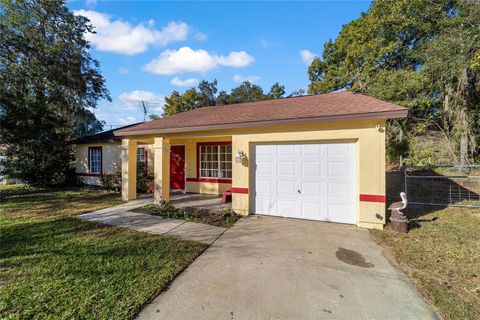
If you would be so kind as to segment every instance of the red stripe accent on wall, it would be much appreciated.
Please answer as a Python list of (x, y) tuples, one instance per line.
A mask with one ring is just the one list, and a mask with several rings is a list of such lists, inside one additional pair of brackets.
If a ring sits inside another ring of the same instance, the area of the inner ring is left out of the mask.
[(376, 202), (385, 203), (386, 201), (386, 196), (382, 195), (376, 195), (360, 194), (360, 201), (365, 202)]
[(74, 173), (78, 176), (91, 176), (95, 177), (102, 176), (105, 174), (101, 174), (85, 173)]
[(186, 178), (186, 181), (191, 182), (204, 182), (221, 183), (226, 183), (231, 184), (231, 179), (226, 179), (208, 178)]
[(230, 189), (232, 193), (248, 194), (248, 188), (233, 187)]

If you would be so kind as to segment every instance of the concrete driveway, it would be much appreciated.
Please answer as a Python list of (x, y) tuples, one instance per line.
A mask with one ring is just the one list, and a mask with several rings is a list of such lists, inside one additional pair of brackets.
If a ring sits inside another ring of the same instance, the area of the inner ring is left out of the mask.
[(169, 289), (158, 297), (141, 312), (139, 319), (437, 319), (436, 314), (424, 301), (404, 274), (389, 263), (383, 253), (382, 248), (375, 244), (367, 231), (353, 226), (261, 216), (252, 216), (240, 220), (234, 227), (226, 232), (174, 281)]

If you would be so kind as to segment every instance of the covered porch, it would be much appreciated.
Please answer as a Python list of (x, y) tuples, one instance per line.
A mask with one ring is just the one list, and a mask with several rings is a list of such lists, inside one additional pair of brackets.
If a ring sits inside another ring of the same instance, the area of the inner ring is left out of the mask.
[(228, 136), (185, 136), (181, 137), (173, 136), (165, 136), (163, 137), (144, 137), (126, 138), (122, 140), (122, 200), (127, 201), (137, 199), (136, 180), (137, 172), (137, 145), (153, 145), (153, 176), (154, 198), (157, 203), (166, 201), (177, 207), (194, 206), (192, 207), (220, 210), (231, 207), (231, 203), (221, 204), (221, 194), (232, 187), (232, 137)]

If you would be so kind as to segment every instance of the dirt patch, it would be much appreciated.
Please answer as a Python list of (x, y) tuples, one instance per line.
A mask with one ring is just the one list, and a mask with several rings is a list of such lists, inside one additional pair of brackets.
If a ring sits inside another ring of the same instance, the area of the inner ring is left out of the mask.
[(341, 261), (351, 265), (358, 266), (364, 268), (370, 268), (374, 267), (374, 264), (367, 262), (366, 261), (364, 257), (359, 253), (355, 251), (343, 248), (339, 248), (336, 252), (336, 257)]

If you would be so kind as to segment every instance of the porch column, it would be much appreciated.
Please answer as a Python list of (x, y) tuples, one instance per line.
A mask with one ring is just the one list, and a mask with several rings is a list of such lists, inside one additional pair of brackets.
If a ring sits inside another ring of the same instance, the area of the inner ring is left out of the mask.
[(122, 139), (122, 200), (127, 201), (136, 199), (136, 186), (137, 148), (137, 142), (130, 139)]
[(167, 202), (169, 201), (170, 188), (170, 141), (162, 137), (158, 137), (154, 139), (154, 187), (155, 189), (154, 194), (155, 202), (160, 203), (164, 201)]

